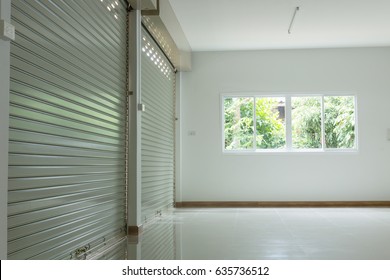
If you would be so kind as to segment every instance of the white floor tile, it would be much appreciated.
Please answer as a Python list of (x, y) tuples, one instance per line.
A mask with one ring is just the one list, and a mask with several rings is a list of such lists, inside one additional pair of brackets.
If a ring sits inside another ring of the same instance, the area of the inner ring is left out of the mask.
[(130, 255), (142, 259), (222, 259), (278, 259), (287, 260), (291, 259), (306, 260), (316, 259), (325, 260), (370, 259), (368, 260), (390, 259), (390, 209), (384, 208), (273, 208), (236, 208), (220, 209), (206, 208), (204, 209), (176, 209), (172, 214), (158, 219), (155, 223), (147, 226), (148, 230), (139, 238), (138, 244), (129, 244)]

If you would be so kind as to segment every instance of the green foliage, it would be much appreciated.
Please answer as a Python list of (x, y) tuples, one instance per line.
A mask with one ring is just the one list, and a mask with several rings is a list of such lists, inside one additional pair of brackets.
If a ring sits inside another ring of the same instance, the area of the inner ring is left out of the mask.
[[(253, 98), (225, 98), (224, 103), (225, 125), (224, 129), (225, 135), (225, 149), (229, 150), (244, 149), (254, 149), (254, 126), (253, 122), (254, 100)], [(274, 98), (256, 98), (256, 144), (257, 148), (279, 148), (285, 146), (285, 130), (283, 120), (279, 118), (279, 113), (277, 109), (278, 101)]]
[(225, 149), (229, 150), (244, 149), (249, 149), (253, 148), (253, 98), (226, 98), (224, 102), (224, 106), (225, 128), (224, 127), (225, 135)]
[(292, 130), (293, 148), (321, 148), (321, 99), (317, 97), (292, 97)]
[(266, 149), (270, 148), (275, 149), (280, 148), (285, 146), (285, 128), (284, 119), (279, 119), (278, 103), (277, 99), (273, 98), (256, 98), (256, 125), (257, 137), (256, 141), (257, 145), (257, 148)]
[[(325, 148), (353, 148), (355, 144), (355, 134), (354, 97), (348, 96), (326, 96), (324, 99), (324, 108)], [(292, 99), (292, 126), (293, 148), (321, 148), (321, 98), (317, 97), (297, 97)]]
[[(230, 150), (257, 149), (276, 149), (285, 147), (286, 143), (286, 133), (284, 116), (280, 116), (278, 106), (282, 98), (262, 98), (245, 97), (241, 98), (224, 98), (224, 114), (225, 122), (224, 126), (225, 140), (225, 149)], [(355, 116), (354, 97), (350, 96), (326, 96), (324, 99), (324, 108), (325, 148), (353, 148), (355, 145)], [(298, 148), (314, 149), (322, 147), (322, 112), (321, 97), (291, 97), (292, 107), (292, 140), (293, 148)], [(256, 126), (254, 129), (254, 120), (256, 120)]]
[(353, 148), (355, 144), (355, 117), (354, 98), (350, 96), (329, 96), (324, 98), (325, 116), (325, 139), (327, 148)]

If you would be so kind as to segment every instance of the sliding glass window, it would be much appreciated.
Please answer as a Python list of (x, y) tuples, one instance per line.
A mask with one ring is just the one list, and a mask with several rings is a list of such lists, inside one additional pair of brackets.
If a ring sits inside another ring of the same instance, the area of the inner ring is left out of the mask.
[(224, 96), (222, 97), (223, 119), (223, 151), (229, 152), (295, 151), (329, 151), (333, 150), (344, 151), (352, 151), (357, 149), (356, 108), (356, 96), (347, 95), (337, 95), (271, 96)]

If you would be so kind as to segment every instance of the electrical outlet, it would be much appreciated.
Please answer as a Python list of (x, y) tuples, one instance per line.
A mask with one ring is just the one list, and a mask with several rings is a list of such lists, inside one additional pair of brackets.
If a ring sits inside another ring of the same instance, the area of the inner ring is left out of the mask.
[(188, 130), (188, 135), (191, 136), (195, 136), (196, 135), (196, 131), (192, 130), (190, 130), (189, 132)]
[(11, 24), (8, 22), (4, 20), (0, 20), (0, 39), (7, 40), (7, 41), (11, 40), (15, 40), (15, 27)]

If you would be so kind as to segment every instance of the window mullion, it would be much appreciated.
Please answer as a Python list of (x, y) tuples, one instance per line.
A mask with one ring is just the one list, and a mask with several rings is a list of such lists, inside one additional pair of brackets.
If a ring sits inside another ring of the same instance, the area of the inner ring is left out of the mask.
[(256, 150), (257, 148), (257, 140), (256, 142), (257, 136), (257, 124), (256, 107), (256, 97), (253, 97), (253, 129), (254, 133), (253, 134), (253, 149)]
[(324, 96), (321, 96), (321, 140), (322, 148), (324, 151), (326, 147), (325, 138), (325, 117), (324, 100)]
[(286, 96), (285, 103), (286, 108), (285, 111), (286, 132), (286, 148), (288, 151), (292, 150), (292, 113), (291, 100), (291, 96)]

